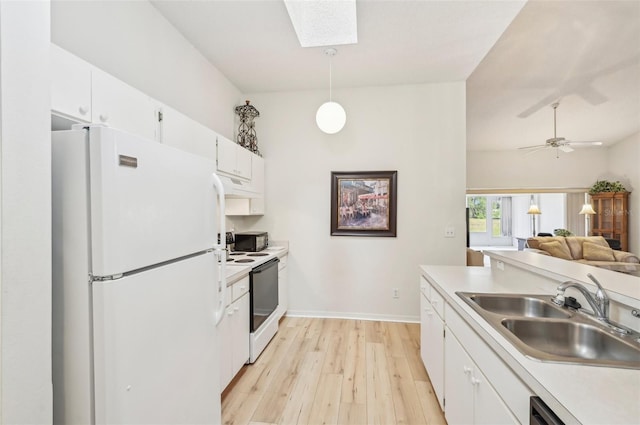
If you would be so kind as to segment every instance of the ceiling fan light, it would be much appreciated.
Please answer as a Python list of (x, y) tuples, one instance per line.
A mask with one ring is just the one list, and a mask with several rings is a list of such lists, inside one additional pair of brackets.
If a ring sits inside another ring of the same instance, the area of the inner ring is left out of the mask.
[(321, 131), (328, 134), (334, 134), (342, 130), (346, 122), (346, 113), (343, 107), (337, 102), (330, 101), (322, 104), (318, 109), (316, 115), (316, 122)]
[(564, 144), (559, 146), (558, 146), (560, 150), (566, 153), (568, 153), (573, 151), (575, 150), (568, 145)]

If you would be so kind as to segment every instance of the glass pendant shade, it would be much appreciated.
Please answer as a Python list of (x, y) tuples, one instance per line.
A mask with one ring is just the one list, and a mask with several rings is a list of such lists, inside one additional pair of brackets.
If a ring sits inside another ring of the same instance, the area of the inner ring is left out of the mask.
[(316, 122), (320, 130), (328, 134), (334, 134), (342, 130), (346, 122), (346, 113), (343, 107), (336, 102), (330, 101), (320, 105), (316, 114)]

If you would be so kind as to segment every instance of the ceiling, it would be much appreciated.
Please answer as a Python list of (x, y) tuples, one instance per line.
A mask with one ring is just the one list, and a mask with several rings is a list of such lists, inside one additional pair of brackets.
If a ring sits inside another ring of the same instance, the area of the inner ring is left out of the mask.
[[(575, 1), (553, 0), (504, 1), (357, 0), (358, 44), (338, 46), (338, 54), (333, 59), (333, 88), (430, 83), (467, 80), (467, 150), (514, 150), (519, 147), (540, 144), (553, 135), (553, 111), (550, 105), (559, 99), (557, 135), (575, 141), (600, 141), (609, 145), (640, 130), (640, 1)], [(301, 48), (283, 2), (279, 0), (188, 1), (176, 0), (152, 0), (152, 4), (218, 69), (243, 93), (321, 89), (328, 88), (328, 60), (322, 47)]]

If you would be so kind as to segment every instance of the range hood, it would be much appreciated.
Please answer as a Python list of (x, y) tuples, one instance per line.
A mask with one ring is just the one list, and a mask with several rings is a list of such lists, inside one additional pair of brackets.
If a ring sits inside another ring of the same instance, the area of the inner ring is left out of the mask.
[(225, 192), (225, 198), (259, 198), (263, 197), (263, 193), (258, 192), (251, 184), (251, 182), (237, 178), (232, 177), (223, 175), (219, 175), (220, 180), (222, 181)]

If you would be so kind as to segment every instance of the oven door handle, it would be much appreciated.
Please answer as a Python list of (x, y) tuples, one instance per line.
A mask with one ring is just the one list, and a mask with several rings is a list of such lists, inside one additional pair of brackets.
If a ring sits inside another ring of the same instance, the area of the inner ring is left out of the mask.
[[(218, 298), (218, 302), (214, 316), (216, 326), (221, 322), (224, 317), (225, 304), (227, 287), (226, 278), (226, 238), (220, 237), (217, 245), (213, 246), (220, 263), (217, 286)], [(220, 178), (214, 173), (212, 173), (212, 184), (216, 191), (218, 199), (219, 215), (220, 220), (219, 231), (219, 235), (226, 235), (225, 222), (225, 192)], [(214, 267), (218, 267), (217, 261)]]

